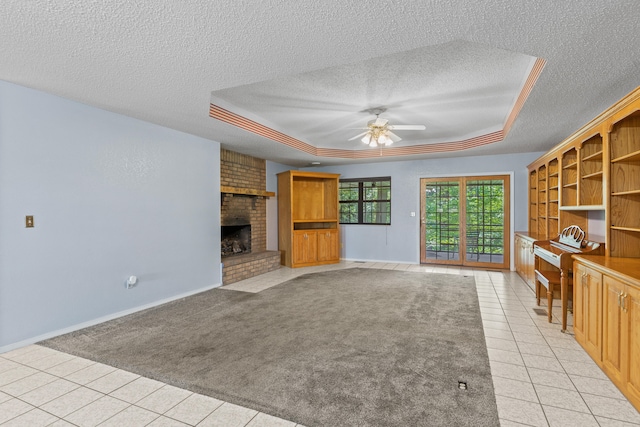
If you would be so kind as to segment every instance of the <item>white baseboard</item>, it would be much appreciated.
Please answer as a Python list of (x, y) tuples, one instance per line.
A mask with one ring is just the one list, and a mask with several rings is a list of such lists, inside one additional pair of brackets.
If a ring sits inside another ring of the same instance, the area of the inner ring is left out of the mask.
[(5, 345), (0, 348), (0, 354), (45, 340), (51, 338), (78, 330), (121, 317), (140, 311), (167, 303), (176, 300), (184, 298), (219, 287), (223, 284), (219, 283), (181, 294), (129, 309), (104, 316), (57, 330), (36, 336), (17, 342)]

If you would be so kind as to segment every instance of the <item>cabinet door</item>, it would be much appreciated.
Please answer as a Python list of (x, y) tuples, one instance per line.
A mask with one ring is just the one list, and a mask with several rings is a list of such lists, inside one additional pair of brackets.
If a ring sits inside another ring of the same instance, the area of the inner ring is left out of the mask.
[(527, 281), (532, 288), (535, 289), (535, 257), (534, 253), (533, 242), (526, 240), (524, 242), (524, 253), (526, 268), (526, 273)]
[(627, 387), (627, 395), (637, 408), (640, 406), (640, 289), (629, 286), (626, 286), (625, 293), (623, 300), (623, 311), (625, 320), (624, 324), (625, 328), (624, 335), (625, 340), (624, 344), (624, 361), (625, 371), (624, 379)]
[(533, 246), (532, 242), (517, 235), (514, 240), (515, 262), (516, 271), (529, 286), (533, 289), (535, 289), (534, 263)]
[(534, 265), (533, 246), (532, 242), (517, 235), (516, 235), (514, 240), (515, 262), (516, 271), (522, 278), (527, 283), (533, 288), (535, 287), (534, 276)]
[(318, 230), (318, 247), (317, 254), (318, 261), (331, 261), (339, 259), (339, 249), (338, 234), (337, 230)]
[(525, 266), (523, 257), (524, 255), (523, 240), (520, 236), (516, 235), (514, 239), (515, 259), (515, 267), (516, 271), (523, 279), (526, 277)]
[(316, 231), (310, 230), (299, 230), (294, 232), (293, 239), (293, 250), (292, 257), (294, 265), (301, 264), (311, 263), (316, 261), (317, 247), (317, 235)]
[(602, 292), (602, 274), (576, 262), (574, 268), (575, 272), (574, 277), (574, 330), (576, 339), (598, 364), (601, 359), (602, 346), (601, 325), (601, 316), (602, 308), (601, 304)]
[(622, 317), (623, 313), (621, 305), (621, 296), (624, 295), (625, 285), (618, 281), (607, 276), (603, 278), (603, 341), (602, 358), (603, 368), (615, 384), (622, 386), (623, 355), (622, 346), (626, 341), (623, 336), (623, 321)]

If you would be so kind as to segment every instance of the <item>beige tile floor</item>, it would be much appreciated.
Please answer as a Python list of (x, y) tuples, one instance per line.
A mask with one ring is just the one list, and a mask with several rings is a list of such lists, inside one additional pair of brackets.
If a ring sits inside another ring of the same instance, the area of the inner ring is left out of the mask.
[[(475, 275), (501, 426), (593, 426), (612, 427), (640, 425), (640, 414), (630, 404), (575, 341), (570, 330), (561, 334), (558, 319), (549, 325), (546, 316), (534, 313), (535, 299), (532, 291), (514, 272), (496, 272), (449, 267), (410, 265), (406, 264), (342, 262), (336, 265), (295, 269), (285, 268), (224, 287), (228, 289), (258, 292), (302, 274), (331, 269), (360, 267), (454, 274)], [(0, 426), (151, 426), (200, 426), (303, 427), (299, 424), (198, 394), (105, 365), (35, 345), (0, 354)]]

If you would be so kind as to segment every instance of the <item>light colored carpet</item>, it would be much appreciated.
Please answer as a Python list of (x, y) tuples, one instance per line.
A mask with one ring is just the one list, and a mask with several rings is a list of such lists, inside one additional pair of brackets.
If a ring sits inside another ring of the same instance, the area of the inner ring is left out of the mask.
[[(356, 268), (304, 275), (256, 294), (220, 289), (210, 291), (45, 341), (40, 344), (124, 369), (200, 393), (310, 426), (498, 426), (499, 422), (479, 308), (473, 277)], [(459, 390), (459, 380), (468, 383), (468, 390)]]

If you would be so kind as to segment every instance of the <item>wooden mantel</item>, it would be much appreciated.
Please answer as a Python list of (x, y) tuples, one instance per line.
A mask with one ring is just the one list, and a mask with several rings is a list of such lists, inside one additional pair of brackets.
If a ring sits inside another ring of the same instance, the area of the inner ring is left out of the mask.
[(262, 190), (241, 188), (226, 186), (221, 186), (220, 189), (221, 193), (226, 193), (246, 195), (252, 196), (271, 197), (275, 197), (275, 192), (273, 192)]

